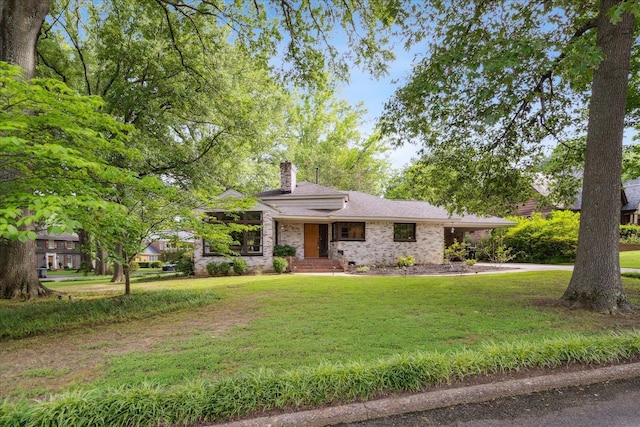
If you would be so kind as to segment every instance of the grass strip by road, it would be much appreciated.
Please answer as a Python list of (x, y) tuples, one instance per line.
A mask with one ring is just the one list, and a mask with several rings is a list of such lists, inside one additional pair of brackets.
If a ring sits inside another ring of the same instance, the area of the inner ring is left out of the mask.
[(12, 403), (5, 401), (0, 407), (0, 426), (19, 427), (62, 425), (122, 426), (187, 425), (200, 422), (213, 422), (246, 416), (263, 411), (290, 410), (369, 399), (389, 393), (417, 392), (438, 384), (449, 383), (475, 375), (487, 375), (530, 368), (546, 368), (575, 363), (600, 364), (627, 359), (640, 354), (640, 331), (593, 335), (569, 334), (563, 337), (541, 340), (536, 342), (517, 340), (506, 343), (486, 343), (474, 350), (466, 349), (449, 352), (412, 352), (367, 362), (324, 363), (317, 366), (290, 370), (281, 373), (265, 370), (236, 375), (207, 382), (198, 381), (172, 387), (154, 384), (114, 387), (68, 392), (53, 396), (45, 401)]

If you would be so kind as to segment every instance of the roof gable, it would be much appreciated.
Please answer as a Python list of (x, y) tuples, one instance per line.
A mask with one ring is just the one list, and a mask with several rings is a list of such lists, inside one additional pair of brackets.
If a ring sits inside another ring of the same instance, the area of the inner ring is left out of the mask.
[[(219, 195), (218, 198), (221, 199), (235, 198), (240, 199), (248, 197), (244, 194), (238, 191), (231, 189), (229, 189)], [(277, 212), (273, 207), (258, 200), (250, 209), (255, 210)], [(204, 211), (211, 212), (218, 211), (222, 211), (225, 209), (201, 209)]]

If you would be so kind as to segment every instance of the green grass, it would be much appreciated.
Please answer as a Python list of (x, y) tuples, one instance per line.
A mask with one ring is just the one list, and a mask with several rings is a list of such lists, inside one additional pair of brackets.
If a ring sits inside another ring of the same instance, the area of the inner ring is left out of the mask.
[(536, 367), (554, 367), (569, 363), (601, 364), (614, 362), (640, 353), (640, 333), (626, 333), (595, 336), (570, 335), (560, 339), (548, 339), (532, 343), (518, 340), (502, 344), (489, 343), (476, 350), (401, 354), (367, 363), (357, 362), (329, 364), (325, 363), (312, 368), (301, 368), (279, 373), (263, 370), (211, 381), (194, 381), (173, 387), (147, 383), (136, 386), (105, 387), (100, 389), (72, 391), (55, 396), (49, 400), (29, 404), (24, 401), (14, 404), (6, 401), (0, 405), (0, 423), (5, 426), (87, 425), (98, 426), (132, 426), (187, 425), (214, 422), (276, 409), (290, 410), (369, 399), (392, 392), (416, 392), (441, 383), (448, 383), (475, 375), (485, 375)]
[[(178, 314), (182, 320), (192, 319), (188, 330), (177, 325), (171, 339), (155, 342), (149, 349), (111, 354), (101, 370), (49, 404), (38, 406), (41, 415), (78, 406), (99, 407), (102, 415), (113, 412), (117, 395), (124, 402), (137, 397), (141, 406), (162, 401), (171, 414), (149, 411), (141, 425), (157, 425), (159, 419), (214, 420), (271, 408), (321, 404), (367, 398), (379, 393), (415, 390), (470, 375), (535, 366), (544, 367), (573, 362), (598, 362), (616, 360), (638, 353), (638, 336), (621, 332), (640, 327), (638, 316), (611, 317), (582, 311), (568, 311), (552, 304), (565, 291), (570, 272), (538, 272), (532, 273), (437, 277), (339, 277), (292, 275), (188, 279), (136, 284), (132, 301), (121, 313), (110, 303), (101, 309), (103, 303), (124, 298), (87, 292), (87, 285), (51, 284), (77, 296), (72, 302), (53, 300), (19, 303), (0, 302), (0, 327), (19, 330), (21, 324), (32, 322), (30, 329), (46, 335), (50, 329), (73, 332), (90, 326), (98, 333), (104, 324), (119, 322), (123, 332), (137, 324), (134, 319), (154, 317), (157, 323), (169, 328)], [(640, 279), (623, 278), (627, 295), (636, 304), (640, 303)], [(108, 351), (113, 343), (105, 338), (84, 344), (84, 348)], [(217, 323), (234, 314), (240, 317), (228, 327), (216, 331)], [(24, 376), (55, 375), (60, 371), (33, 370)], [(181, 398), (189, 400), (185, 407), (173, 408)], [(7, 406), (5, 414), (14, 414), (16, 408)]]
[(47, 272), (47, 276), (62, 276), (77, 275), (81, 275), (84, 273), (79, 273), (74, 269), (70, 269), (66, 270), (48, 270)]
[(34, 301), (28, 304), (5, 304), (0, 310), (0, 339), (17, 339), (31, 336), (63, 332), (100, 325), (115, 323), (124, 323), (134, 320), (143, 319), (185, 308), (210, 304), (218, 298), (215, 294), (208, 292), (201, 292), (173, 290), (164, 290), (152, 292), (139, 292), (128, 296), (118, 295), (103, 296), (99, 298), (93, 297), (85, 297), (84, 299), (52, 298)]
[(620, 252), (620, 263), (621, 267), (626, 268), (636, 268), (640, 269), (640, 251), (626, 251), (624, 252)]

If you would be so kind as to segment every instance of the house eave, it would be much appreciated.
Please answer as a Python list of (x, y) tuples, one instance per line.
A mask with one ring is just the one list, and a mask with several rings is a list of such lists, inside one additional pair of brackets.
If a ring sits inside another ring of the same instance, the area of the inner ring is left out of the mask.
[(274, 215), (273, 220), (284, 221), (325, 223), (336, 222), (365, 222), (370, 221), (382, 222), (415, 223), (424, 223), (438, 225), (459, 227), (460, 228), (486, 229), (502, 227), (508, 227), (517, 224), (511, 221), (499, 222), (469, 222), (459, 218), (430, 218), (408, 217), (353, 217), (336, 215), (318, 216), (288, 215)]

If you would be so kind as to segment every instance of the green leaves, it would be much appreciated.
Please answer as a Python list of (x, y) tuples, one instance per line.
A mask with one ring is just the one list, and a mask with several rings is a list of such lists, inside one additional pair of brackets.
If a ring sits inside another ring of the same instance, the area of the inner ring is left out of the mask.
[(550, 147), (576, 139), (585, 131), (587, 100), (594, 69), (601, 63), (602, 54), (595, 44), (594, 17), (598, 8), (592, 4), (561, 3), (550, 8), (521, 1), (494, 1), (459, 5), (437, 3), (426, 9), (432, 22), (430, 43), (423, 60), (416, 65), (411, 76), (387, 104), (380, 125), (383, 135), (390, 137), (395, 144), (416, 143), (425, 146), (424, 162), (439, 172), (431, 175), (429, 199), (459, 212), (494, 213), (504, 212), (527, 197), (527, 188)]
[(34, 232), (24, 228), (34, 223), (46, 226), (55, 224), (66, 230), (71, 230), (79, 224), (69, 216), (71, 207), (77, 209), (102, 203), (102, 193), (111, 191), (112, 185), (132, 178), (131, 172), (111, 166), (108, 162), (111, 156), (134, 156), (134, 151), (124, 147), (131, 129), (117, 122), (109, 116), (98, 111), (102, 104), (98, 98), (78, 96), (61, 82), (44, 79), (37, 79), (27, 82), (22, 79), (20, 69), (0, 62), (0, 80), (3, 89), (0, 93), (0, 123), (5, 124), (0, 131), (0, 232), (0, 238), (23, 241), (36, 238)]

